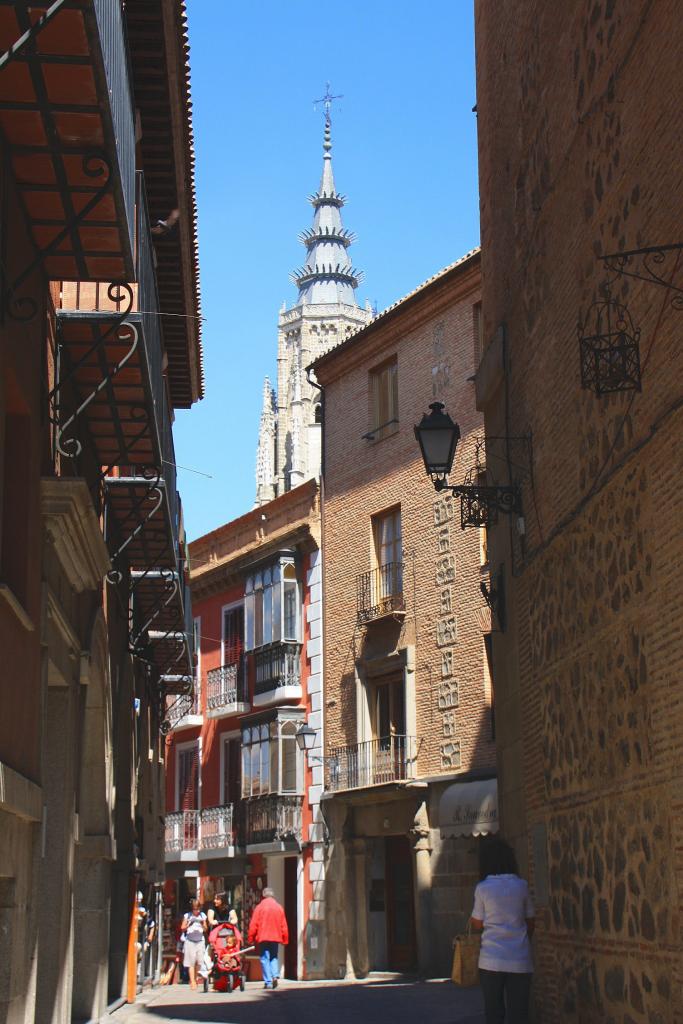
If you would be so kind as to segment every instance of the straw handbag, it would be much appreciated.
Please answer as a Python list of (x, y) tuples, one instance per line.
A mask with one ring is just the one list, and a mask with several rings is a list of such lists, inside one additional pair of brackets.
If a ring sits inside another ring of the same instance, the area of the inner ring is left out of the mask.
[(478, 984), (478, 962), (481, 938), (479, 934), (472, 934), (469, 922), (464, 935), (458, 935), (453, 941), (454, 952), (451, 979), (454, 984), (463, 987), (470, 987)]

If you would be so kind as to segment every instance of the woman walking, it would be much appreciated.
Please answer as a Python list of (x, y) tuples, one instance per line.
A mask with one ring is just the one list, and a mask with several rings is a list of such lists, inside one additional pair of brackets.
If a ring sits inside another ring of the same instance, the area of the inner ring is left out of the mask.
[(479, 960), (480, 982), (484, 996), (486, 1024), (528, 1024), (530, 991), (533, 966), (530, 941), (534, 928), (534, 910), (526, 880), (520, 879), (514, 851), (504, 840), (496, 836), (489, 836), (480, 840), (479, 853), (480, 881), (475, 890), (471, 924), (475, 930), (483, 930)]

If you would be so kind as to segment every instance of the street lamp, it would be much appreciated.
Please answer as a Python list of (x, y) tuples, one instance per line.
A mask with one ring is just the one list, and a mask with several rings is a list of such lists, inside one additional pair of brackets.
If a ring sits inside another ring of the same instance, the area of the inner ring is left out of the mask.
[(467, 483), (459, 485), (450, 485), (446, 479), (452, 468), (457, 444), (461, 436), (460, 428), (447, 413), (442, 403), (436, 402), (430, 404), (431, 413), (424, 415), (419, 425), (414, 427), (415, 436), (419, 444), (426, 471), (432, 480), (437, 493), (446, 490), (461, 499), (461, 526), (486, 527), (496, 521), (499, 512), (514, 513), (521, 517), (521, 495), (518, 487)]
[(444, 410), (443, 403), (435, 402), (430, 404), (430, 413), (424, 415), (419, 425), (414, 427), (415, 436), (418, 441), (427, 473), (431, 478), (437, 491), (444, 489), (447, 485), (447, 476), (451, 471), (457, 445), (461, 435), (460, 428)]
[(313, 749), (317, 735), (315, 730), (306, 722), (303, 722), (296, 733), (296, 741), (300, 750), (307, 753)]

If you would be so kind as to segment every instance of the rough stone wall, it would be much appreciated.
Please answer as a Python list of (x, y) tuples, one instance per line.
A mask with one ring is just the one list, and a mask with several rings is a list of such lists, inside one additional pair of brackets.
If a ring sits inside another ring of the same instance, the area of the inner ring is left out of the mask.
[[(677, 692), (683, 658), (680, 535), (683, 414), (680, 318), (664, 288), (623, 277), (612, 288), (641, 330), (642, 391), (599, 398), (580, 386), (577, 321), (584, 321), (605, 277), (598, 254), (680, 241), (683, 190), (677, 100), (683, 84), (681, 11), (674, 2), (579, 0), (573, 4), (487, 2), (476, 4), (477, 72), (485, 340), (490, 342), (476, 380), (488, 434), (533, 434), (533, 476), (522, 483), (525, 534), (521, 539), (504, 521), (490, 533), (491, 560), (507, 562), (508, 631), (493, 637), (499, 784), (503, 828), (514, 841), (540, 902), (535, 987), (537, 1020), (553, 1024), (674, 1022), (683, 1020), (680, 924), (682, 883), (680, 774), (682, 712)], [(666, 278), (683, 282), (683, 261), (674, 255), (657, 266)]]

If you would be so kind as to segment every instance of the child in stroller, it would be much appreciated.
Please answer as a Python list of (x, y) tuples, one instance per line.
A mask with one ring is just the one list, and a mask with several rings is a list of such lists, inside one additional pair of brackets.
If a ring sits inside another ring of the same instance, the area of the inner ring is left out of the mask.
[[(242, 948), (242, 937), (238, 928), (234, 925), (226, 922), (215, 924), (209, 935), (209, 944), (213, 953), (213, 966), (211, 974), (215, 991), (224, 991), (231, 992), (239, 985), (241, 992), (245, 990), (246, 971), (243, 959), (247, 949)], [(208, 979), (205, 983), (205, 989), (208, 989)]]

